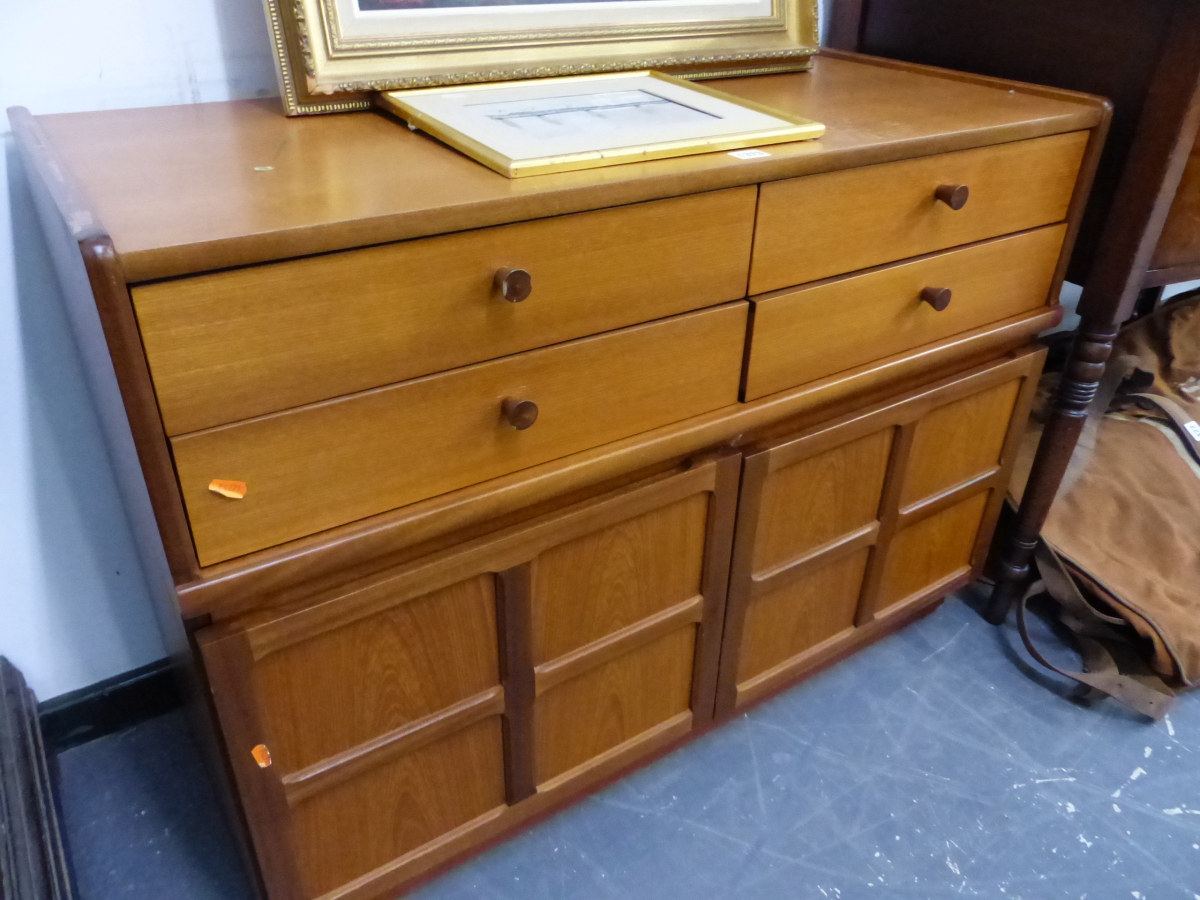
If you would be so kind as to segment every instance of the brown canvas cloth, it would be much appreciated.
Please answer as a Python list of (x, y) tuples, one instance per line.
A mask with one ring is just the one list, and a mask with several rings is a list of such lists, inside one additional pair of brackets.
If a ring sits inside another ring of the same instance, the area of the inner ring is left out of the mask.
[[(1126, 621), (1144, 640), (1150, 666), (1167, 683), (1185, 688), (1200, 683), (1200, 467), (1188, 445), (1200, 446), (1155, 406), (1132, 398), (1118, 397), (1073, 461), (1072, 469), (1043, 529), (1043, 538), (1059, 554), (1090, 600)], [(1200, 416), (1200, 352), (1200, 301), (1199, 297), (1174, 304), (1124, 329), (1114, 349), (1113, 359), (1141, 370), (1136, 390), (1170, 397), (1187, 419)], [(1040, 429), (1037, 425), (1023, 448), (1014, 485), (1023, 484)]]

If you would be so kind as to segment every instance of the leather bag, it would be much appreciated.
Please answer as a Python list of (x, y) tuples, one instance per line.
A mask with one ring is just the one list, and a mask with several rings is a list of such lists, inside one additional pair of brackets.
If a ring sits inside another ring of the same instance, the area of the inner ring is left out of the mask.
[[(1040, 663), (1085, 685), (1090, 692), (1106, 694), (1158, 720), (1170, 710), (1176, 690), (1200, 684), (1200, 424), (1200, 296), (1189, 295), (1126, 327), (1119, 336), (1087, 424), (1043, 531), (1035, 561), (1039, 576), (1018, 607), (1018, 626), (1028, 649)], [(1073, 672), (1051, 665), (1033, 644), (1026, 623), (1026, 603), (1037, 594), (1048, 594), (1057, 607), (1059, 620), (1073, 633), (1085, 671)], [(1041, 429), (1035, 422), (1025, 440), (1014, 480), (1014, 492), (1021, 491)]]

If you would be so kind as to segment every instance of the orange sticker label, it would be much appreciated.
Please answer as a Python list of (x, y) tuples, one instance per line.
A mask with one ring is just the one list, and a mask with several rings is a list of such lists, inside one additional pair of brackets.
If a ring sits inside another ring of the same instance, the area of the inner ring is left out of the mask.
[(260, 768), (267, 768), (273, 763), (269, 749), (263, 744), (259, 744), (252, 749), (251, 753), (255, 761)]
[(247, 492), (247, 487), (246, 483), (241, 481), (221, 480), (214, 480), (210, 482), (209, 490), (227, 498), (234, 499), (243, 499)]

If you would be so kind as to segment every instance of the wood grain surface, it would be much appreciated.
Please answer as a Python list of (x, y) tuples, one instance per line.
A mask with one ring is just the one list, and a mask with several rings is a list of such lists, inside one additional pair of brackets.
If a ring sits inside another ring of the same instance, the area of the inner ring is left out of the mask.
[(895, 535), (880, 584), (880, 593), (874, 611), (881, 612), (930, 586), (958, 574), (969, 572), (977, 561), (971, 558), (977, 532), (983, 524), (983, 517), (990, 491), (982, 491), (961, 503), (900, 531)]
[(1157, 270), (1184, 267), (1195, 268), (1200, 265), (1200, 135), (1192, 149), (1150, 262), (1150, 269)]
[[(761, 190), (750, 282), (750, 293), (769, 291), (1061, 221), (1066, 217), (1089, 134), (1083, 131), (1057, 136), (765, 184)], [(942, 184), (964, 184), (970, 187), (970, 201), (957, 211), (936, 200), (935, 191)]]
[(829, 451), (771, 470), (761, 487), (762, 499), (757, 518), (758, 535), (754, 543), (753, 567), (754, 573), (767, 573), (804, 556), (813, 550), (872, 523), (877, 516), (887, 462), (892, 446), (892, 429), (886, 428), (848, 442)]
[(773, 442), (747, 456), (739, 505), (717, 695), (717, 715), (724, 715), (808, 669), (814, 661), (858, 641), (857, 632), (882, 617), (900, 615), (970, 577), (982, 563), (981, 532), (989, 535), (999, 509), (991, 500), (1003, 488), (1044, 352), (1032, 352), (955, 377)]
[[(742, 397), (750, 401), (849, 368), (1048, 304), (1057, 305), (1057, 298), (1049, 296), (1066, 226), (1058, 225), (1001, 238), (793, 290), (787, 290), (753, 298), (752, 334)], [(947, 308), (939, 311), (921, 300), (921, 290), (930, 284), (949, 288), (953, 296)]]
[(243, 101), (38, 117), (64, 164), (75, 172), (114, 241), (131, 283), (735, 186), (1094, 127), (1103, 116), (1097, 99), (1009, 83), (978, 83), (950, 73), (918, 67), (886, 68), (848, 58), (820, 57), (810, 72), (711, 82), (721, 90), (826, 124), (828, 133), (821, 140), (773, 146), (767, 158), (743, 161), (721, 153), (517, 180), (507, 179), (376, 112), (286, 119), (275, 101)]
[[(737, 303), (486, 363), (337, 400), (174, 439), (173, 448), (198, 554), (206, 565), (276, 544), (728, 405), (736, 400), (747, 304)], [(542, 410), (537, 424), (523, 432), (502, 423), (499, 406), (506, 395), (533, 398)], [(244, 500), (228, 500), (207, 489), (213, 478), (244, 480), (249, 489)]]
[(736, 678), (739, 684), (765, 672), (836, 635), (853, 630), (858, 602), (870, 553), (870, 549), (864, 549), (832, 561), (755, 598), (747, 608)]
[[(535, 664), (559, 657), (674, 605), (700, 595), (707, 523), (708, 494), (696, 493), (684, 499), (545, 551), (539, 556), (533, 580), (533, 643)], [(584, 571), (591, 576), (585, 580), (578, 576)]]
[(266, 656), (259, 663), (255, 675), (265, 726), (271, 735), (271, 753), (280, 772), (291, 773), (378, 737), (499, 684), (494, 591), (491, 578), (476, 576), (335, 630), (320, 633)]
[(539, 785), (689, 710), (696, 632), (694, 626), (673, 631), (652, 643), (591, 669), (538, 698), (535, 718)]
[(521, 521), (562, 506), (563, 496), (595, 496), (615, 480), (626, 484), (645, 467), (664, 466), (715, 445), (739, 441), (739, 436), (760, 434), (781, 424), (835, 416), (871, 398), (878, 399), (899, 385), (917, 386), (938, 371), (958, 371), (1026, 345), (1033, 336), (1061, 320), (1060, 308), (1035, 311), (988, 326), (751, 403), (735, 404), (682, 423), (674, 424), (434, 498), (236, 560), (209, 567), (201, 578), (178, 589), (185, 616), (227, 619), (254, 609), (277, 607), (345, 577), (347, 571), (380, 571), (398, 556), (411, 559), (423, 544), (447, 540), (457, 529), (486, 527), (485, 523)]
[[(745, 293), (756, 197), (755, 188), (746, 187), (224, 272), (136, 287), (132, 295), (166, 431), (177, 435), (738, 299)], [(519, 265), (532, 275), (533, 293), (521, 303), (504, 302), (492, 282), (496, 270)]]
[(916, 424), (910, 459), (900, 494), (900, 506), (904, 508), (992, 470), (1000, 464), (1002, 450), (1021, 385), (1020, 381), (1011, 381), (935, 409)]

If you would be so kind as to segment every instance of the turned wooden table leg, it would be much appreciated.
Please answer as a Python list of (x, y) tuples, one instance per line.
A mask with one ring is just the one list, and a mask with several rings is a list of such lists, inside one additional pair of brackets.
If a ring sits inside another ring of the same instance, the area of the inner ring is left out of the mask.
[(1041, 530), (1056, 495), (1085, 422), (1088, 405), (1094, 397), (1120, 323), (1129, 317), (1146, 282), (1146, 273), (1200, 125), (1200, 0), (1181, 0), (1173, 10), (1171, 28), (1138, 122), (1139, 133), (1129, 152), (1078, 307), (1084, 321), (1065, 370), (1024, 491), (1014, 527), (1007, 536), (999, 561), (996, 585), (983, 617), (993, 624), (1003, 623), (1011, 606), (1029, 584), (1031, 559)]
[(983, 617), (992, 624), (1001, 624), (1030, 580), (1030, 565), (1040, 532), (1067, 468), (1085, 422), (1088, 407), (1095, 396), (1116, 335), (1115, 325), (1098, 328), (1085, 325), (1074, 344), (1038, 448), (1014, 526), (1007, 536), (999, 561), (996, 584)]

